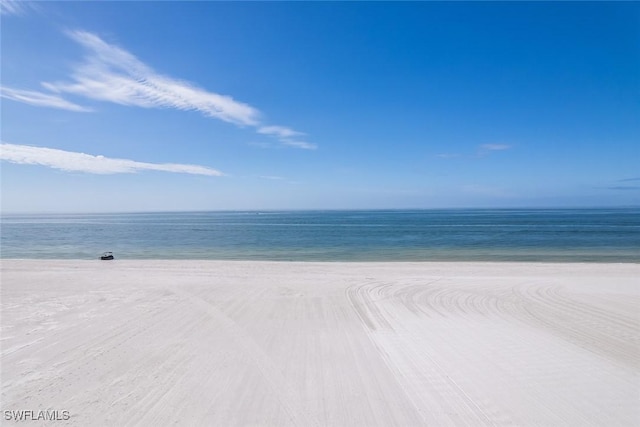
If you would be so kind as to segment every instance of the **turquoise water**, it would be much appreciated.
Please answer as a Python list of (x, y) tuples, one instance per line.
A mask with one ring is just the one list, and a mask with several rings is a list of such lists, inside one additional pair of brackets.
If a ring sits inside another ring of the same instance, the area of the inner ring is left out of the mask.
[(640, 208), (622, 209), (541, 209), (364, 211), (240, 212), (143, 213), (133, 214), (32, 215), (2, 215), (0, 257), (5, 258), (62, 259), (95, 259), (104, 251), (113, 251), (116, 259), (232, 259), (255, 260), (342, 261), (536, 261), (559, 262), (640, 262)]

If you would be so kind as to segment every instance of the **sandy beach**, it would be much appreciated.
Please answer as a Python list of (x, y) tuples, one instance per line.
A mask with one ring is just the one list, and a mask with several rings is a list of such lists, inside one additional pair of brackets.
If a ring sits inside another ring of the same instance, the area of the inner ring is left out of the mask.
[(41, 422), (45, 425), (114, 425), (424, 426), (640, 426), (640, 264), (447, 263), (318, 263), (218, 261), (80, 261), (2, 260), (2, 424), (13, 425), (18, 411), (57, 411), (68, 415), (66, 420)]

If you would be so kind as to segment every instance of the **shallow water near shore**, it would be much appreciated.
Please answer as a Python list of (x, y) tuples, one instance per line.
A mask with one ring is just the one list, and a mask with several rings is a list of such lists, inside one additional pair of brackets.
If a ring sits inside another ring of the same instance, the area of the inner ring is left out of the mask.
[(113, 251), (118, 259), (202, 259), (235, 260), (326, 261), (511, 261), (556, 262), (640, 262), (640, 208), (616, 209), (486, 209), (430, 210), (213, 212), (92, 214), (2, 215), (1, 258), (54, 259), (95, 259), (102, 251)]

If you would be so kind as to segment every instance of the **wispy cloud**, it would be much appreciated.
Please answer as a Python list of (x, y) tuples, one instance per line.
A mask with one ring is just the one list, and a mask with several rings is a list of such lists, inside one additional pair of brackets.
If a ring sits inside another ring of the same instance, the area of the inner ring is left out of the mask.
[(160, 74), (126, 50), (106, 42), (96, 35), (85, 31), (69, 31), (70, 38), (85, 48), (87, 52), (83, 62), (73, 69), (70, 81), (46, 82), (41, 84), (52, 93), (45, 93), (5, 88), (6, 98), (34, 105), (68, 109), (75, 111), (87, 111), (88, 109), (63, 99), (62, 95), (71, 95), (99, 101), (144, 108), (167, 108), (185, 111), (196, 111), (208, 117), (217, 119), (240, 126), (250, 126), (255, 128), (258, 133), (274, 137), (284, 145), (306, 149), (316, 148), (314, 144), (290, 140), (305, 134), (284, 126), (274, 126), (263, 123), (259, 110), (245, 103), (237, 101), (231, 97), (209, 91), (189, 82)]
[(507, 144), (499, 144), (492, 143), (488, 144), (483, 144), (478, 147), (478, 151), (477, 153), (478, 157), (483, 157), (488, 155), (489, 153), (497, 151), (503, 151), (508, 150), (512, 148), (512, 146)]
[(484, 144), (480, 146), (480, 149), (484, 151), (502, 151), (507, 150), (511, 148), (511, 145), (503, 144)]
[(212, 176), (224, 176), (222, 172), (211, 168), (195, 165), (167, 163), (146, 163), (127, 159), (109, 158), (103, 156), (80, 153), (48, 148), (12, 144), (2, 142), (0, 146), (0, 159), (9, 162), (19, 164), (38, 165), (66, 171), (81, 172), (95, 174), (110, 174), (133, 173), (146, 170)]
[(64, 99), (58, 95), (50, 94), (46, 94), (41, 92), (15, 89), (11, 89), (6, 87), (0, 87), (0, 97), (36, 106), (49, 107), (79, 112), (87, 112), (92, 111), (90, 108), (84, 107)]
[(317, 149), (317, 145), (315, 144), (301, 141), (297, 141), (284, 139), (280, 142), (284, 145), (298, 148), (310, 150), (314, 150)]
[(0, 0), (0, 14), (5, 15), (21, 15), (25, 13), (28, 9), (33, 7), (32, 2), (22, 1), (4, 0)]
[(259, 176), (259, 178), (270, 180), (285, 180), (285, 178), (280, 176), (265, 175), (263, 176)]
[(436, 157), (445, 159), (449, 159), (459, 157), (461, 156), (459, 154), (451, 153), (440, 153), (436, 155)]
[(276, 136), (282, 138), (287, 138), (299, 136), (304, 135), (304, 133), (296, 131), (286, 127), (282, 126), (261, 126), (257, 131), (258, 133)]
[(168, 108), (197, 111), (207, 116), (239, 125), (258, 125), (259, 112), (255, 108), (226, 96), (204, 90), (190, 83), (159, 74), (125, 50), (105, 42), (96, 35), (82, 31), (74, 31), (67, 34), (89, 52), (85, 60), (72, 74), (73, 82), (65, 82), (43, 83), (46, 88), (57, 93), (67, 93), (101, 101), (146, 108)]
[(319, 147), (315, 144), (302, 141), (293, 140), (288, 138), (279, 138), (279, 144), (261, 141), (254, 141), (248, 142), (248, 145), (265, 149), (272, 149), (283, 148), (281, 147), (286, 146), (309, 150), (315, 150)]
[(619, 182), (625, 182), (640, 181), (640, 177), (633, 177), (635, 178), (631, 178), (621, 179), (617, 181)]
[(261, 126), (256, 132), (276, 137), (281, 144), (302, 149), (313, 150), (318, 149), (316, 144), (300, 141), (297, 138), (305, 135), (305, 134), (283, 126)]

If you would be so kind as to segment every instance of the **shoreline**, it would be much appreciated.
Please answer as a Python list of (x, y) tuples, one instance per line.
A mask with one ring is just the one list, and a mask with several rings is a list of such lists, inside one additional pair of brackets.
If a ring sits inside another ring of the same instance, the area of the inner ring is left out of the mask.
[(273, 263), (281, 264), (286, 263), (311, 264), (361, 264), (365, 265), (370, 264), (444, 264), (518, 264), (587, 265), (640, 265), (640, 260), (596, 261), (572, 261), (562, 260), (558, 261), (540, 260), (459, 260), (455, 259), (447, 260), (436, 259), (432, 260), (335, 260), (331, 259), (323, 260), (300, 260), (278, 259), (219, 259), (185, 258), (121, 258), (117, 257), (113, 260), (101, 260), (97, 257), (91, 258), (0, 258), (0, 263), (27, 262), (70, 263), (78, 262), (80, 263), (100, 261), (104, 263), (171, 263), (175, 262), (196, 263)]
[(393, 262), (322, 262), (163, 260), (2, 260), (1, 296), (2, 410), (67, 410), (70, 418), (55, 425), (149, 425), (168, 424), (201, 425), (358, 425), (365, 426), (410, 425), (638, 425), (637, 395), (640, 391), (640, 265), (631, 263)]

